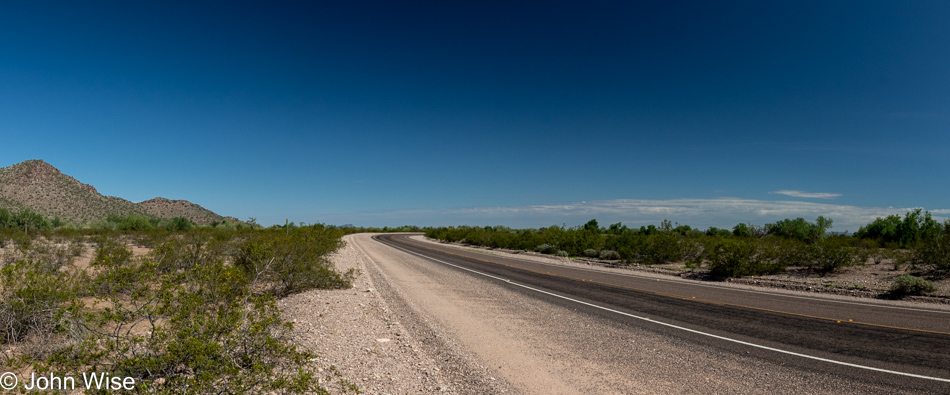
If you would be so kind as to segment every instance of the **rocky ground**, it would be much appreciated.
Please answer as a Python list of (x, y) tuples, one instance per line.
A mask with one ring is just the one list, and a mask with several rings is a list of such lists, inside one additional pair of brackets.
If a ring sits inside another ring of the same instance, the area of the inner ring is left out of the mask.
[(374, 263), (351, 242), (331, 258), (337, 268), (344, 271), (355, 267), (360, 273), (350, 290), (314, 290), (288, 297), (279, 303), (286, 319), (294, 321), (297, 345), (319, 355), (315, 361), (327, 389), (332, 393), (355, 393), (350, 387), (357, 387), (361, 393), (376, 394), (440, 393), (470, 394), (475, 393), (511, 393), (505, 383), (495, 378), (471, 356), (456, 345), (450, 344), (420, 317), (411, 311), (373, 269)]

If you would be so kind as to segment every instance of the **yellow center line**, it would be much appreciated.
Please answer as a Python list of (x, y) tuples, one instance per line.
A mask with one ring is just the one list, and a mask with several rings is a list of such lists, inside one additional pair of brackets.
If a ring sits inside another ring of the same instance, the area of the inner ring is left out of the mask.
[(950, 335), (950, 333), (945, 332), (903, 327), (878, 324), (855, 321), (851, 319), (846, 320), (784, 311), (717, 301), (705, 299), (698, 299), (694, 296), (690, 297), (628, 286), (557, 274), (519, 267), (492, 261), (432, 248), (416, 244), (413, 245), (428, 250), (479, 261), (496, 265), (505, 266), (537, 274), (602, 285), (629, 290), (636, 291), (683, 300), (694, 300), (698, 302), (715, 305), (741, 308), (815, 319), (868, 326), (943, 335)]

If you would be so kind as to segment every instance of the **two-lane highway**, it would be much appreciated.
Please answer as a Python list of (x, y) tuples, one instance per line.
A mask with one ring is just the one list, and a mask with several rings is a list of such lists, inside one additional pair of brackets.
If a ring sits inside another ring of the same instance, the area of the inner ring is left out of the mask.
[(706, 284), (628, 275), (467, 251), (414, 240), (405, 235), (378, 235), (375, 240), (403, 252), (502, 285), (522, 294), (609, 320), (619, 325), (646, 329), (705, 347), (713, 347), (746, 357), (750, 364), (763, 361), (806, 371), (816, 372), (903, 392), (950, 393), (950, 312), (924, 308), (912, 308), (745, 290)]

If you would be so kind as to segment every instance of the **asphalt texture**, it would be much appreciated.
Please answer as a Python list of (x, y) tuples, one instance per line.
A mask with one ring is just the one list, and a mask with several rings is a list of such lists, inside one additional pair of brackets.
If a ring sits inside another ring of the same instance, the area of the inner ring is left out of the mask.
[(614, 322), (619, 326), (653, 331), (704, 347), (714, 347), (730, 353), (810, 372), (818, 372), (847, 380), (893, 389), (897, 392), (950, 393), (950, 312), (937, 310), (880, 305), (737, 289), (712, 284), (659, 279), (536, 262), (456, 249), (413, 240), (405, 235), (380, 235), (373, 238), (379, 242), (469, 274), (494, 281), (526, 296), (574, 309)]

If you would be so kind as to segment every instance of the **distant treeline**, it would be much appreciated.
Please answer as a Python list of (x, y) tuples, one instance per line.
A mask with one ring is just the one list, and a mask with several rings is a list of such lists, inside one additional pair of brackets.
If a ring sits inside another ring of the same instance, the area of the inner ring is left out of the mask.
[[(28, 232), (58, 230), (90, 230), (143, 231), (162, 230), (175, 232), (184, 231), (195, 228), (208, 228), (226, 230), (267, 229), (293, 230), (313, 226), (313, 224), (287, 222), (281, 225), (263, 226), (257, 223), (255, 218), (250, 218), (246, 221), (239, 221), (228, 219), (213, 222), (207, 225), (200, 225), (186, 218), (181, 217), (171, 218), (159, 218), (136, 215), (117, 216), (111, 215), (104, 219), (77, 226), (57, 218), (49, 219), (29, 209), (15, 212), (0, 207), (0, 231), (7, 230), (18, 230)], [(355, 227), (350, 225), (338, 226), (320, 225), (338, 229), (344, 234), (363, 233), (416, 232), (424, 232), (427, 228), (408, 225), (397, 227)]]
[(824, 273), (855, 265), (864, 264), (870, 259), (893, 262), (896, 266), (907, 264), (926, 270), (933, 276), (944, 276), (950, 272), (950, 221), (940, 224), (928, 213), (918, 209), (901, 217), (896, 215), (880, 218), (861, 228), (853, 235), (827, 234), (832, 225), (832, 219), (819, 217), (813, 222), (800, 218), (783, 220), (761, 226), (744, 223), (737, 224), (731, 230), (712, 227), (702, 230), (664, 220), (659, 227), (651, 225), (631, 229), (619, 222), (602, 228), (595, 219), (576, 227), (553, 226), (539, 229), (513, 229), (502, 226), (473, 227), (467, 226), (430, 228), (425, 231), (427, 237), (448, 242), (460, 242), (487, 247), (539, 252), (567, 257), (589, 257), (635, 264), (658, 264), (683, 262), (690, 268), (705, 268), (714, 276), (741, 276), (779, 273), (792, 266)]
[[(425, 227), (426, 228), (413, 225), (406, 225), (398, 227), (358, 227), (351, 225), (321, 225), (326, 227), (340, 230), (344, 234), (367, 233), (382, 233), (405, 232), (424, 232), (431, 228)], [(294, 230), (302, 227), (313, 226), (312, 224), (302, 223), (298, 224), (294, 222), (287, 221), (284, 225), (273, 225), (268, 229), (273, 229)], [(250, 218), (249, 223), (256, 225), (256, 219)]]
[(29, 209), (25, 209), (21, 211), (12, 211), (0, 207), (0, 230), (19, 230), (27, 232), (42, 230), (69, 229), (111, 230), (132, 231), (138, 231), (158, 229), (163, 229), (171, 231), (181, 231), (199, 227), (217, 228), (227, 230), (255, 229), (262, 228), (260, 225), (227, 219), (213, 222), (208, 225), (199, 225), (189, 219), (181, 217), (171, 218), (159, 218), (136, 215), (117, 216), (111, 215), (104, 219), (78, 226), (57, 218), (50, 219)]

